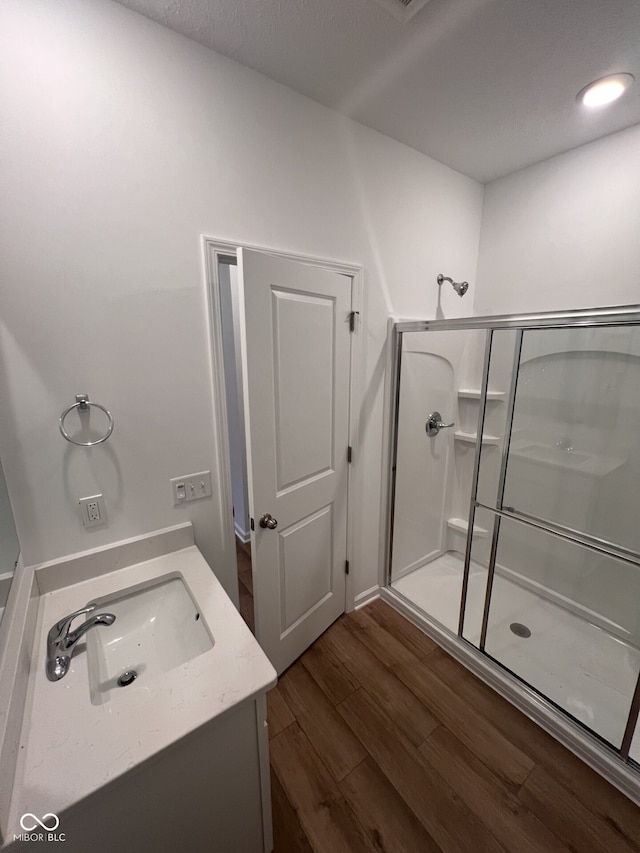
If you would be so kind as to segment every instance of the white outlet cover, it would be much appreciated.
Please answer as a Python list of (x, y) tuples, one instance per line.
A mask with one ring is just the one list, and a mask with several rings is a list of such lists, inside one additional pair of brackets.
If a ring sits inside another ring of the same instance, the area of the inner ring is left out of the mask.
[(106, 513), (103, 495), (98, 493), (98, 495), (90, 496), (79, 499), (82, 521), (85, 528), (89, 528), (103, 525), (107, 523)]

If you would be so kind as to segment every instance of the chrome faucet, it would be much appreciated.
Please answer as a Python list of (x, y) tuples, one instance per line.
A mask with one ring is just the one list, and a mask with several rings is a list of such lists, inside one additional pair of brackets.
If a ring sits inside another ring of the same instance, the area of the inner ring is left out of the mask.
[(117, 617), (111, 613), (102, 613), (88, 619), (75, 630), (70, 632), (71, 622), (77, 617), (84, 614), (93, 612), (96, 608), (97, 604), (91, 604), (84, 608), (79, 610), (63, 618), (50, 629), (47, 639), (47, 653), (46, 670), (47, 678), (51, 681), (56, 681), (61, 679), (67, 674), (76, 644), (90, 629), (97, 625), (112, 625)]

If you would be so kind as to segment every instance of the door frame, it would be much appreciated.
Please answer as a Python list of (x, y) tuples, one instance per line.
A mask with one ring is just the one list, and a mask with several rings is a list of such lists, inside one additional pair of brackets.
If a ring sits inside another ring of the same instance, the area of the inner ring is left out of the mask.
[[(351, 311), (355, 313), (355, 327), (350, 336), (349, 427), (349, 444), (352, 449), (352, 455), (347, 474), (347, 531), (346, 558), (349, 564), (349, 572), (346, 577), (344, 610), (348, 612), (354, 609), (356, 604), (355, 578), (357, 570), (356, 532), (359, 528), (358, 505), (356, 498), (356, 485), (360, 478), (361, 466), (360, 451), (360, 416), (364, 379), (364, 271), (362, 266), (313, 256), (296, 254), (240, 241), (229, 241), (204, 235), (202, 239), (211, 373), (213, 388), (213, 411), (215, 455), (219, 477), (219, 489), (224, 552), (236, 567), (235, 542), (227, 413), (222, 342), (222, 325), (218, 263), (226, 258), (237, 258), (238, 248), (245, 248), (338, 273), (351, 278)], [(237, 579), (234, 584), (237, 605)]]

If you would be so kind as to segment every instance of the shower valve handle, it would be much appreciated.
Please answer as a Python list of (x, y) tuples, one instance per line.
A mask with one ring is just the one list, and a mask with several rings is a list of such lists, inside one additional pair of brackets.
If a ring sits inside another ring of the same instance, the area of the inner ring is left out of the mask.
[(433, 437), (437, 435), (441, 429), (448, 428), (455, 426), (454, 422), (447, 424), (443, 423), (441, 414), (436, 410), (429, 415), (425, 425), (426, 432), (429, 437)]

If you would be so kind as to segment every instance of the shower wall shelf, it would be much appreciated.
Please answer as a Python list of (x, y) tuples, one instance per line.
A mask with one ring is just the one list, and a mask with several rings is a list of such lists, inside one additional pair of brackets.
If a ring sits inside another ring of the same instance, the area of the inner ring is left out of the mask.
[[(468, 520), (459, 518), (453, 517), (447, 520), (448, 527), (460, 533), (462, 533), (466, 536), (468, 532)], [(473, 525), (473, 533), (474, 537), (487, 538), (489, 534), (488, 530), (478, 525)]]
[[(454, 439), (460, 441), (472, 444), (476, 444), (478, 437), (477, 432), (471, 433), (460, 431), (456, 431), (454, 434)], [(488, 445), (493, 446), (497, 445), (501, 442), (501, 438), (498, 436), (483, 434), (480, 442), (484, 445)]]
[[(481, 399), (482, 393), (480, 389), (458, 389), (458, 396), (461, 398), (479, 400)], [(506, 392), (496, 391), (487, 391), (486, 397), (488, 401), (501, 401), (506, 397)]]

